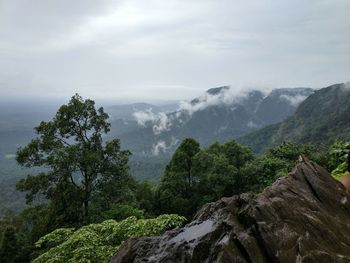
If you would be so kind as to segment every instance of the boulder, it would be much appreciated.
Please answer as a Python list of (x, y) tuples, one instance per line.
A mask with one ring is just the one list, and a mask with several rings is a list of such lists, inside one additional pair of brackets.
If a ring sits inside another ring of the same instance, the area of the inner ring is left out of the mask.
[(319, 262), (350, 262), (350, 196), (342, 184), (332, 178), (326, 170), (313, 162), (302, 157), (298, 165), (286, 176), (279, 179), (272, 185), (259, 194), (247, 193), (206, 204), (197, 214), (192, 222), (182, 228), (166, 232), (163, 236), (154, 237), (131, 238), (124, 242), (119, 251), (110, 261), (110, 263), (151, 262), (255, 262)]

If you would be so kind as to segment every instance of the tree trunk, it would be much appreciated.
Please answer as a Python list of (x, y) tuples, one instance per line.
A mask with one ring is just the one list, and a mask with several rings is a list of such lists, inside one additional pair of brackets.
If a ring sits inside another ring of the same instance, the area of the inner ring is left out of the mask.
[(89, 202), (87, 198), (84, 200), (83, 209), (84, 207), (83, 216), (83, 223), (85, 224), (89, 223)]

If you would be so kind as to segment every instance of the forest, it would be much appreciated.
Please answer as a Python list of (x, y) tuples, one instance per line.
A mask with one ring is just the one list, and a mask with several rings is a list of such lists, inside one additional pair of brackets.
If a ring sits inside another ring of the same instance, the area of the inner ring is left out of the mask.
[(182, 140), (167, 165), (159, 182), (138, 181), (131, 173), (129, 166), (130, 151), (122, 149), (120, 139), (105, 140), (110, 130), (109, 116), (102, 107), (96, 108), (94, 100), (84, 99), (76, 93), (66, 105), (62, 105), (50, 121), (43, 121), (35, 127), (36, 137), (27, 144), (20, 147), (16, 154), (16, 162), (23, 167), (30, 168), (32, 174), (18, 181), (16, 187), (18, 191), (25, 193), (27, 206), (23, 211), (17, 214), (9, 212), (0, 219), (0, 262), (8, 263), (19, 262), (105, 262), (118, 251), (120, 244), (129, 237), (158, 235), (169, 229), (180, 226), (189, 221), (203, 204), (245, 192), (258, 192), (270, 185), (278, 178), (287, 175), (295, 165), (300, 154), (304, 155), (327, 169), (336, 178), (342, 177), (346, 170), (346, 155), (350, 148), (350, 142), (335, 140), (324, 146), (283, 141), (271, 147), (259, 155), (254, 153), (249, 147), (232, 140), (221, 143), (215, 142), (208, 146), (201, 146), (194, 138), (186, 138)]

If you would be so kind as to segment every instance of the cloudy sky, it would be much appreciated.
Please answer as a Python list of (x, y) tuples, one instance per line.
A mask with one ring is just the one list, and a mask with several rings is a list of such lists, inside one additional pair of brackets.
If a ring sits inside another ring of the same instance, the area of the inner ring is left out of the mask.
[(193, 97), (212, 87), (229, 84), (233, 88), (310, 86), (316, 88), (350, 80), (350, 1), (346, 0), (213, 0), (121, 0), (114, 1), (77, 0), (0, 0), (0, 97), (7, 97), (68, 97), (77, 92), (86, 97), (142, 101), (156, 99), (184, 99)]

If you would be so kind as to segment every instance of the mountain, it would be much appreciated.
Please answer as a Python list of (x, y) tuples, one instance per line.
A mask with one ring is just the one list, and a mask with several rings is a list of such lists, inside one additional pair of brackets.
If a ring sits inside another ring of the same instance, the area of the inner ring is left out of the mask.
[[(271, 124), (281, 121), (293, 114), (299, 103), (314, 92), (309, 88), (281, 89), (276, 89), (267, 94), (257, 90), (237, 94), (227, 86), (207, 90), (203, 95), (188, 102), (181, 102), (178, 110), (171, 112), (162, 112), (150, 110), (140, 111), (133, 115), (138, 125), (138, 129), (131, 129), (124, 133), (118, 133), (124, 147), (129, 149), (135, 154), (152, 155), (172, 153), (179, 141), (187, 137), (191, 137), (197, 140), (203, 145), (207, 145), (215, 141), (220, 141), (220, 142), (239, 137), (250, 132)], [(115, 132), (111, 131), (114, 137)]]
[(287, 140), (293, 141), (299, 143), (311, 143), (319, 145), (327, 145), (331, 143), (336, 139), (350, 140), (350, 83), (340, 83), (316, 91), (301, 103), (292, 116), (281, 122), (264, 128), (242, 137), (238, 139), (239, 142), (251, 146), (255, 152), (262, 152), (272, 146)]
[[(270, 124), (280, 121), (289, 116), (295, 111), (297, 103), (312, 93), (311, 89), (303, 88), (274, 90), (267, 94), (260, 91), (251, 91), (237, 94), (227, 86), (209, 89), (201, 96), (180, 104), (170, 103), (159, 105), (154, 105), (146, 103), (138, 103), (123, 105), (117, 105), (105, 107), (105, 111), (110, 115), (111, 131), (105, 139), (120, 138), (123, 148), (130, 149), (133, 154), (130, 160), (131, 173), (139, 179), (146, 179), (157, 180), (161, 175), (168, 160), (180, 141), (186, 137), (192, 137), (196, 139), (203, 145), (207, 145), (215, 141), (225, 141), (229, 139), (236, 138)], [(31, 101), (3, 101), (0, 106), (0, 188), (14, 191), (16, 182), (28, 172), (17, 165), (14, 159), (14, 155), (18, 147), (26, 145), (35, 136), (33, 128), (39, 124), (41, 120), (50, 120), (62, 102), (58, 101)], [(4, 192), (0, 196), (0, 209), (3, 203), (7, 205), (14, 200), (22, 200), (16, 205), (9, 205), (19, 211), (23, 206), (23, 196), (16, 198)]]
[(111, 128), (113, 132), (113, 136), (118, 137), (122, 134), (126, 134), (138, 129), (138, 124), (134, 116), (135, 113), (142, 112), (152, 112), (156, 114), (163, 112), (171, 112), (177, 109), (178, 105), (177, 103), (170, 103), (162, 105), (155, 105), (147, 103), (134, 103), (130, 104), (120, 105), (116, 105), (110, 106), (105, 108), (105, 110), (109, 115), (110, 119), (109, 120), (111, 124)]
[(299, 103), (314, 92), (311, 88), (289, 88), (275, 89), (268, 93), (257, 90), (253, 90), (246, 92), (235, 92), (227, 86), (208, 89), (203, 95), (188, 101), (181, 102), (176, 110), (169, 112), (160, 111), (144, 105), (144, 110), (135, 111), (132, 113), (133, 119), (123, 119), (113, 120), (110, 138), (116, 137), (120, 138), (122, 147), (130, 150), (133, 154), (130, 160), (131, 172), (138, 178), (156, 180), (161, 176), (167, 162), (181, 140), (187, 137), (191, 137), (199, 141), (201, 145), (206, 146), (216, 141), (222, 142), (242, 136), (258, 129), (283, 120), (294, 113)]
[(20, 212), (25, 206), (25, 194), (16, 190), (15, 186), (17, 182), (28, 174), (28, 170), (20, 168), (15, 161), (15, 153), (18, 148), (27, 144), (35, 135), (33, 128), (39, 124), (41, 120), (49, 120), (57, 109), (60, 104), (60, 101), (21, 100), (5, 100), (3, 97), (0, 103), (0, 215), (9, 208), (15, 212)]
[(178, 105), (177, 103), (172, 103), (161, 105), (155, 105), (147, 103), (141, 103), (136, 103), (120, 105), (115, 105), (106, 107), (105, 110), (109, 115), (111, 120), (123, 119), (124, 120), (134, 120), (133, 114), (136, 112), (143, 111), (151, 110), (156, 113), (163, 112), (170, 112), (176, 110)]

